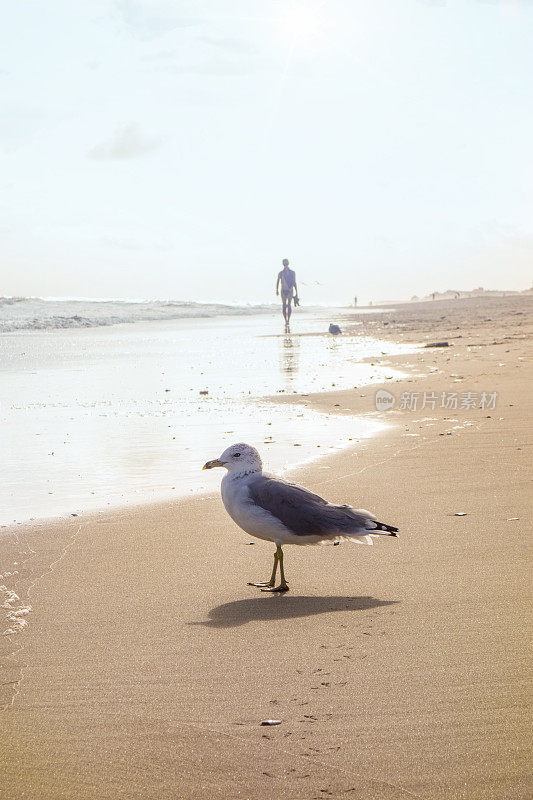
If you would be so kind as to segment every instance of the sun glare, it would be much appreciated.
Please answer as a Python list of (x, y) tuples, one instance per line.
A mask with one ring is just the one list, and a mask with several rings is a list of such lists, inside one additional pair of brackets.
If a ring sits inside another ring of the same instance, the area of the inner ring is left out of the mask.
[(290, 42), (292, 46), (306, 48), (313, 46), (320, 39), (323, 28), (323, 19), (318, 6), (303, 2), (291, 3), (284, 11), (280, 17), (279, 21), (281, 36)]

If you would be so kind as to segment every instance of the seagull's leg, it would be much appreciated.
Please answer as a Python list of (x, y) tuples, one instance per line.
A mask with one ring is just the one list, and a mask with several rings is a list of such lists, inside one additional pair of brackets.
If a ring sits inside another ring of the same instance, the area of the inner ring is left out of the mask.
[(279, 548), (275, 550), (274, 559), (274, 563), (272, 572), (270, 580), (267, 582), (261, 582), (257, 583), (253, 582), (248, 582), (248, 585), (257, 587), (261, 588), (266, 587), (275, 587), (275, 582), (276, 576), (279, 557), (278, 550), (282, 550)]
[(278, 588), (281, 590), (288, 590), (289, 587), (286, 581), (284, 573), (283, 560), (283, 552), (280, 544), (279, 548), (278, 562), (279, 560), (281, 584)]
[[(283, 566), (283, 552), (280, 544), (278, 545), (275, 554), (275, 566), (271, 580), (272, 581), (260, 590), (267, 592), (284, 592), (290, 590), (285, 578)], [(278, 587), (274, 586), (275, 580), (276, 568), (278, 561), (280, 568), (280, 577), (281, 581)]]

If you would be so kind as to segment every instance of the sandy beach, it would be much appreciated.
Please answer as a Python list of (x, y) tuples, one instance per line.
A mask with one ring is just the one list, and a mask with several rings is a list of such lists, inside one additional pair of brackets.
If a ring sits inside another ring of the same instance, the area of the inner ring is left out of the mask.
[[(3, 698), (0, 797), (12, 800), (197, 800), (355, 798), (359, 800), (524, 800), (531, 797), (527, 636), (531, 514), (531, 295), (407, 304), (390, 312), (338, 318), (344, 337), (366, 335), (386, 341), (428, 344), (447, 341), (449, 346), (374, 359), (409, 376), (401, 381), (287, 398), (312, 410), (387, 422), (388, 427), (376, 436), (294, 471), (290, 477), (333, 501), (368, 508), (400, 529), (400, 539), (377, 541), (374, 547), (286, 547), (285, 566), (291, 591), (284, 596), (265, 596), (245, 582), (269, 576), (273, 547), (246, 536), (226, 515), (218, 493), (73, 517), (66, 521), (20, 526), (4, 532), (3, 555), (12, 566), (4, 577), (6, 603), (22, 610), (12, 621), (30, 620), (24, 630), (2, 637)], [(378, 388), (394, 394), (394, 408), (377, 411), (374, 397)], [(198, 465), (221, 454), (198, 451)], [(260, 726), (262, 719), (282, 720), (277, 727)]]

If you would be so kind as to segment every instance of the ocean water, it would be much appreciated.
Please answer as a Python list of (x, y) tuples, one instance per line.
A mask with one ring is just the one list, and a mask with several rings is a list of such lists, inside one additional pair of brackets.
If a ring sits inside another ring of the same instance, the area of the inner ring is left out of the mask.
[(212, 303), (203, 303), (169, 300), (96, 300), (77, 298), (0, 297), (0, 333), (18, 330), (36, 330), (98, 327), (126, 323), (172, 319), (186, 319), (209, 318), (225, 316), (243, 316), (272, 313), (273, 307), (269, 305), (236, 306)]
[(405, 348), (364, 337), (332, 337), (326, 333), (332, 312), (295, 312), (291, 334), (284, 334), (281, 314), (266, 313), (176, 318), (76, 327), (28, 326), (0, 334), (0, 416), (4, 477), (0, 486), (0, 525), (36, 519), (218, 490), (221, 474), (200, 470), (205, 461), (217, 457), (231, 442), (246, 441), (258, 447), (269, 470), (279, 472), (373, 434), (380, 424), (341, 415), (326, 415), (306, 409), (300, 404), (279, 404), (263, 398), (278, 394), (305, 393), (358, 386), (396, 375), (391, 369), (362, 363), (362, 358), (401, 352)]

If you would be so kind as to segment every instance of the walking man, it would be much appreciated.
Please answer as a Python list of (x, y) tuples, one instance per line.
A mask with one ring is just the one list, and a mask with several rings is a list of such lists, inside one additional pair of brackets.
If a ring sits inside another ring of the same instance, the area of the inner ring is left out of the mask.
[(295, 272), (289, 268), (289, 263), (288, 259), (283, 259), (283, 270), (279, 272), (276, 285), (276, 295), (279, 295), (279, 289), (281, 284), (282, 311), (285, 321), (287, 329), (288, 328), (291, 314), (291, 304), (294, 299), (295, 306), (299, 305), (298, 293), (297, 289)]

